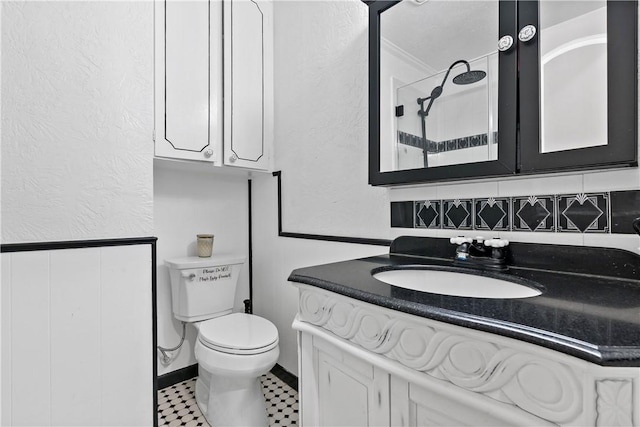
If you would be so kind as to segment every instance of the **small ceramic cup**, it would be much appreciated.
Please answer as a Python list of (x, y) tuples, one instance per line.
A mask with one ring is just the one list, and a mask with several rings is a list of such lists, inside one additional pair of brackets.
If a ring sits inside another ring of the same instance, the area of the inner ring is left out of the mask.
[(212, 234), (197, 234), (197, 253), (199, 257), (210, 257), (212, 254), (214, 235)]

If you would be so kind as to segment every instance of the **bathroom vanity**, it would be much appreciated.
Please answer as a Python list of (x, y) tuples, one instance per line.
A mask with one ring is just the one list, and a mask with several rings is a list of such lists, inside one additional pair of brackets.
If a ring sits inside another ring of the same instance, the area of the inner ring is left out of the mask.
[[(401, 237), (392, 242), (390, 254), (293, 270), (289, 279), (300, 291), (299, 311), (293, 326), (298, 332), (301, 423), (306, 426), (368, 425), (421, 426), (466, 425), (495, 425), (640, 426), (640, 258), (633, 253), (615, 249), (513, 243), (508, 255), (509, 270), (499, 273), (453, 265), (454, 248), (446, 239)], [(433, 293), (383, 283), (373, 275), (394, 270), (446, 271), (458, 274), (463, 293), (481, 279), (499, 279), (535, 290), (538, 296), (501, 298), (499, 294), (486, 298), (446, 295), (446, 289)]]

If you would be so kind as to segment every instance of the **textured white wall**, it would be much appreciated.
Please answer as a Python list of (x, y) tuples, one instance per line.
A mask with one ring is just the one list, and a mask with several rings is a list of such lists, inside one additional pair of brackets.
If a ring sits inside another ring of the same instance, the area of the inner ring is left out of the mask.
[[(24, 1), (0, 3), (1, 25), (1, 191), (2, 243), (131, 237), (153, 235), (152, 129), (153, 123), (153, 2), (144, 1), (113, 2), (107, 1)], [(2, 285), (2, 425), (14, 425), (149, 425), (152, 416), (151, 327), (149, 248), (145, 245), (142, 256), (132, 247), (3, 254)], [(41, 265), (32, 256), (43, 258)]]
[[(282, 1), (276, 3), (275, 10), (276, 166), (283, 174), (283, 229), (292, 232), (389, 238), (408, 234), (422, 236), (446, 237), (459, 233), (450, 230), (390, 229), (389, 201), (418, 200), (422, 199), (582, 192), (640, 189), (640, 171), (636, 168), (609, 171), (480, 180), (399, 187), (391, 189), (373, 188), (367, 184), (368, 168), (367, 145), (367, 9), (359, 0), (310, 2)], [(295, 334), (290, 327), (297, 309), (297, 292), (285, 281), (292, 269), (311, 265), (387, 252), (388, 248), (277, 237), (277, 198), (275, 177), (259, 177), (254, 180), (254, 275), (256, 279), (255, 312), (273, 321), (278, 327), (281, 339), (281, 365), (292, 372), (297, 372)], [(640, 242), (637, 236), (569, 233), (499, 233), (515, 241), (615, 247), (636, 251)]]
[[(248, 256), (248, 188), (246, 172), (230, 171), (214, 171), (210, 165), (190, 162), (186, 163), (163, 160), (156, 160), (154, 166), (154, 220), (157, 243), (157, 297), (158, 345), (168, 348), (174, 347), (179, 343), (182, 330), (181, 322), (174, 318), (171, 306), (171, 291), (169, 273), (164, 263), (164, 259), (196, 255), (196, 233), (211, 233), (215, 235), (213, 252), (230, 252)], [(181, 349), (175, 353), (176, 359), (168, 365), (161, 364), (159, 352), (158, 374), (161, 375), (196, 363), (193, 353), (196, 335), (195, 327), (187, 325), (187, 338)], [(242, 301), (248, 297), (249, 271), (247, 259), (240, 273), (236, 297), (235, 311), (242, 311), (244, 307)]]
[(254, 313), (270, 320), (278, 327), (280, 353), (279, 364), (289, 371), (297, 374), (297, 336), (291, 325), (298, 310), (298, 290), (286, 281), (293, 269), (320, 264), (382, 254), (388, 252), (387, 247), (328, 242), (313, 240), (286, 238), (277, 238), (277, 188), (275, 179), (266, 175), (253, 178), (253, 223), (254, 237), (253, 241), (254, 261)]
[(153, 149), (153, 2), (60, 1), (18, 2), (2, 2), (2, 177), (2, 243), (127, 237), (153, 235), (152, 163)]
[[(367, 6), (358, 0), (348, 1), (276, 1), (274, 9), (275, 35), (275, 168), (282, 170), (283, 227), (286, 231), (350, 236), (385, 237), (389, 235), (389, 207), (388, 190), (368, 186), (368, 39)], [(292, 270), (299, 267), (383, 253), (388, 249), (382, 247), (282, 238), (277, 238), (277, 195), (276, 178), (261, 175), (253, 178), (254, 312), (271, 320), (279, 330), (281, 356), (278, 363), (291, 372), (297, 373), (297, 350), (296, 335), (291, 327), (297, 308), (297, 291), (285, 281)]]
[(275, 80), (275, 168), (283, 170), (284, 227), (289, 231), (357, 236), (370, 236), (372, 232), (385, 234), (389, 218), (389, 208), (378, 209), (388, 203), (387, 190), (368, 186), (368, 39), (367, 6), (359, 0), (346, 1), (277, 1), (274, 8)]

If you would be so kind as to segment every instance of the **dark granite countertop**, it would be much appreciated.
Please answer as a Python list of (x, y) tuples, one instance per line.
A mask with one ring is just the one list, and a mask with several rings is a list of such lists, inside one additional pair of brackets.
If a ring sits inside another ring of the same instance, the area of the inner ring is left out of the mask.
[[(297, 269), (291, 273), (289, 280), (314, 286), (376, 305), (423, 317), (513, 338), (556, 350), (604, 366), (627, 366), (640, 367), (640, 271), (640, 257), (629, 252), (612, 249), (546, 245), (512, 244), (511, 266), (507, 272), (496, 273), (467, 269), (461, 270), (473, 274), (486, 275), (522, 283), (527, 282), (542, 291), (541, 295), (527, 298), (513, 299), (472, 298), (434, 294), (406, 289), (387, 284), (374, 278), (372, 274), (385, 270), (401, 268), (415, 268), (460, 269), (442, 255), (453, 253), (453, 248), (440, 239), (424, 238), (398, 238), (392, 245), (390, 254)], [(423, 256), (429, 252), (435, 256)], [(415, 249), (422, 244), (423, 249)]]

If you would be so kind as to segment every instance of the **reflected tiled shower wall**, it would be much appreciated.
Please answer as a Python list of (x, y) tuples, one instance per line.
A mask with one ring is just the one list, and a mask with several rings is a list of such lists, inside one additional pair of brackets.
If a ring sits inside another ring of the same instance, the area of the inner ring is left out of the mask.
[[(488, 136), (486, 133), (442, 141), (431, 141), (418, 136), (403, 132), (398, 131), (398, 143), (419, 148), (427, 151), (432, 154), (445, 152), (468, 148), (484, 146), (488, 145)], [(496, 144), (498, 136), (497, 132), (493, 133), (492, 143)]]
[(550, 195), (527, 195), (512, 197), (497, 197), (391, 202), (391, 227), (466, 230), (500, 231), (600, 233), (635, 234), (631, 224), (635, 218), (640, 217), (640, 190), (590, 193)]

